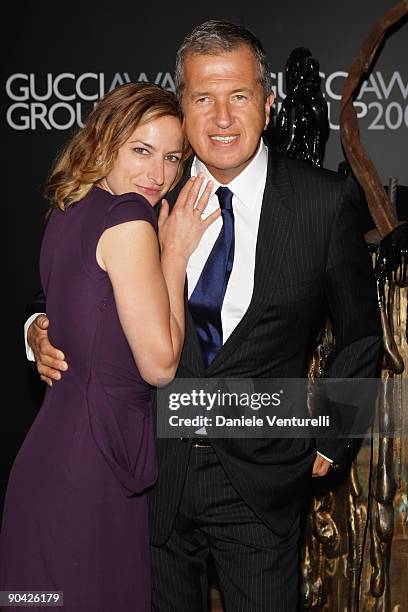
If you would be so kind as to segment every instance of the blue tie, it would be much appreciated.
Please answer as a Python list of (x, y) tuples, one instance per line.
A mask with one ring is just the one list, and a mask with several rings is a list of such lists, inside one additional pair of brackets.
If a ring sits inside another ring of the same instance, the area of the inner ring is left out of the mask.
[(233, 193), (226, 187), (219, 187), (216, 192), (218, 197), (222, 213), (223, 226), (206, 262), (189, 301), (190, 311), (192, 315), (201, 347), (204, 361), (206, 368), (212, 362), (223, 343), (223, 337), (221, 315), (221, 310), (233, 264), (235, 240), (234, 235), (234, 216), (232, 206)]

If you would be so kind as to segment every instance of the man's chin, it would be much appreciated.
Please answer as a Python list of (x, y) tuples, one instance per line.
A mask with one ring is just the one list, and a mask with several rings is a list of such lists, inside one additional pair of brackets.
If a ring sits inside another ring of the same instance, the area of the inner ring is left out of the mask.
[(224, 159), (210, 160), (206, 161), (201, 158), (199, 158), (214, 178), (221, 183), (227, 181), (224, 179), (232, 180), (242, 172), (252, 160), (253, 156), (244, 161), (241, 159), (230, 156), (227, 160), (224, 156)]

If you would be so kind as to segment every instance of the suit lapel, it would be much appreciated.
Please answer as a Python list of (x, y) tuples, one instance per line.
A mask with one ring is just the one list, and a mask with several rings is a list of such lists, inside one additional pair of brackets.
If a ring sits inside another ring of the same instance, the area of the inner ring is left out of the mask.
[(201, 348), (195, 325), (194, 321), (191, 314), (189, 307), (188, 296), (188, 283), (186, 277), (185, 288), (185, 312), (186, 338), (185, 342), (189, 341), (190, 349), (196, 354), (196, 363), (200, 364), (200, 374), (204, 374), (205, 370), (205, 366), (204, 362)]
[(255, 264), (254, 287), (251, 301), (246, 313), (222, 347), (214, 360), (206, 370), (206, 376), (210, 376), (216, 373), (217, 369), (225, 360), (240, 344), (261, 317), (270, 302), (270, 297), (278, 277), (287, 242), (292, 228), (292, 214), (289, 197), (292, 191), (289, 177), (284, 158), (276, 158), (269, 153), (268, 170), (259, 225), (256, 250)]

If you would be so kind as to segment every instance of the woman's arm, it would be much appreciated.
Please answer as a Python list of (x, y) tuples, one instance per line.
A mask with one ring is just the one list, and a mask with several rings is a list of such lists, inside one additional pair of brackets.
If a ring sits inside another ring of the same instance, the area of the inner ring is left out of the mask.
[(147, 221), (131, 221), (108, 229), (104, 232), (99, 241), (97, 252), (98, 263), (108, 274), (112, 284), (119, 317), (123, 329), (142, 377), (152, 385), (157, 385), (160, 379), (170, 379), (174, 377), (184, 339), (184, 326), (181, 322), (184, 317), (184, 308), (179, 297), (183, 296), (186, 267), (186, 260), (182, 257), (176, 257), (172, 265), (170, 285), (176, 312), (172, 312), (166, 282), (161, 268), (158, 243), (153, 227)]
[(183, 189), (170, 215), (166, 204), (159, 223), (166, 226), (166, 240), (163, 244), (162, 262), (160, 258), (158, 241), (152, 226), (147, 221), (135, 220), (111, 227), (102, 234), (97, 247), (97, 259), (99, 264), (108, 274), (112, 284), (117, 308), (121, 324), (142, 377), (153, 386), (164, 384), (175, 376), (184, 340), (184, 285), (188, 259), (198, 244), (205, 230), (220, 214), (219, 209), (203, 221), (201, 215), (211, 194), (211, 183), (207, 185), (197, 205), (199, 210), (194, 209), (202, 179), (189, 180)]

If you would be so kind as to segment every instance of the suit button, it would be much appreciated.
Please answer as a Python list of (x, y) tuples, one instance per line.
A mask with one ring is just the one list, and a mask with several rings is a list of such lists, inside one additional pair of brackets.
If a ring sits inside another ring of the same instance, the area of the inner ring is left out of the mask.
[(105, 309), (108, 303), (108, 301), (109, 300), (105, 299), (103, 300), (102, 300), (100, 304), (99, 309), (101, 311)]

